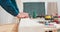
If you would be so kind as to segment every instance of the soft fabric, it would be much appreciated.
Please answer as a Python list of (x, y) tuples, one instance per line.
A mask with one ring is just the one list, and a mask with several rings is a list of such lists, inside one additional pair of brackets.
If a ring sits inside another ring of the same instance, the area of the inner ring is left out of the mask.
[(16, 2), (15, 0), (0, 0), (0, 5), (9, 13), (14, 16), (17, 16), (19, 12), (17, 7)]

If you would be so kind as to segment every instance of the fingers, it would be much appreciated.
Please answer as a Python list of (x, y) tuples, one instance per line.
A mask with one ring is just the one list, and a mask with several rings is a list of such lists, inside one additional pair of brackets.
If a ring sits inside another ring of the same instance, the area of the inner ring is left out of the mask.
[(19, 13), (17, 17), (20, 18), (28, 18), (29, 16), (29, 14), (27, 13), (22, 13), (24, 12), (20, 13)]

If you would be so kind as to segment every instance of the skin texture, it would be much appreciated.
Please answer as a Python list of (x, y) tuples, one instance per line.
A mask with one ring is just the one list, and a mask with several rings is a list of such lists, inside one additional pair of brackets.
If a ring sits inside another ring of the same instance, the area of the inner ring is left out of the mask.
[(18, 18), (28, 18), (29, 17), (28, 13), (22, 12), (18, 14), (17, 17)]

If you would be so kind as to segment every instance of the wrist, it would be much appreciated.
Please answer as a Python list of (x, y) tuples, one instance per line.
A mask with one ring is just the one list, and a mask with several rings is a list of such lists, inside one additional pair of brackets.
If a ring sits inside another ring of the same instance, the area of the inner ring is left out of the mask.
[(19, 18), (19, 14), (20, 16), (19, 12), (18, 15), (15, 17)]

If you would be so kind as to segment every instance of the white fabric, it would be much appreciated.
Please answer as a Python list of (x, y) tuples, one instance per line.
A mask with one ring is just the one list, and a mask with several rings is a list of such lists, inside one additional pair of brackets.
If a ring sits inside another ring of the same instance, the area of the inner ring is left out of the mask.
[(37, 23), (32, 20), (28, 18), (24, 19), (21, 19), (19, 26), (19, 32), (44, 32), (42, 28), (44, 28), (44, 25), (42, 24)]

